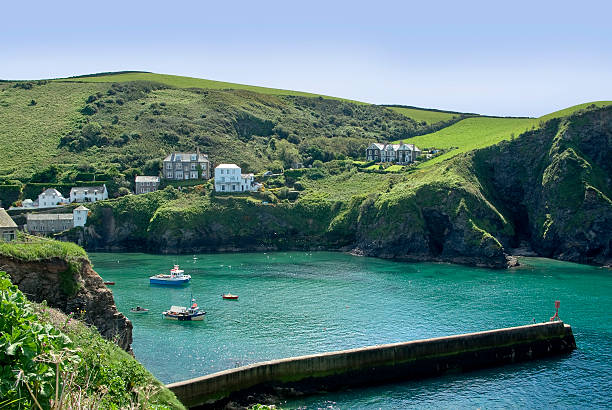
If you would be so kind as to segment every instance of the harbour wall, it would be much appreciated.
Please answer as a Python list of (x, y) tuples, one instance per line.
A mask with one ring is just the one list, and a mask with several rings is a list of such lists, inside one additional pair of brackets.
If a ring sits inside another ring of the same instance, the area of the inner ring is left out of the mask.
[(251, 400), (259, 394), (280, 397), (335, 390), (350, 387), (376, 384), (389, 381), (424, 378), (452, 372), (460, 372), (568, 353), (576, 348), (571, 326), (559, 321), (466, 334), (375, 346), (267, 361), (228, 370), (167, 385), (180, 401), (190, 408), (216, 407), (230, 400), (244, 403), (245, 398), (251, 395)]

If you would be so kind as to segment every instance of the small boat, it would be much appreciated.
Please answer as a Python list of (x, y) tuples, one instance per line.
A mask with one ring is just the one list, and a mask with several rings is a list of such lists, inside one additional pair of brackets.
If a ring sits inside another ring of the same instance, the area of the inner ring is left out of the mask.
[(131, 308), (130, 311), (132, 313), (137, 313), (139, 314), (144, 313), (148, 313), (149, 309), (143, 308), (139, 306), (134, 307), (136, 308)]
[(238, 300), (238, 295), (230, 294), (232, 293), (228, 293), (226, 294), (222, 294), (222, 298), (228, 300)]
[(115, 285), (115, 282), (113, 281), (104, 281), (104, 285)]
[(174, 267), (170, 270), (170, 274), (161, 274), (155, 275), (150, 277), (150, 284), (176, 286), (186, 284), (190, 282), (191, 276), (184, 273), (184, 270), (180, 270), (179, 265), (174, 265)]
[(181, 321), (203, 321), (206, 312), (200, 311), (198, 305), (192, 297), (191, 301), (191, 305), (189, 308), (181, 306), (172, 306), (169, 310), (162, 313), (162, 314), (165, 319)]

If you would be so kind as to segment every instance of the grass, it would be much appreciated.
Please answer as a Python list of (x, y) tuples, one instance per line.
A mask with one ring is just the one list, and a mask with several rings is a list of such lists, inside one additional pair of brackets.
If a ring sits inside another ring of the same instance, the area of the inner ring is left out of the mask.
[[(11, 83), (0, 83), (0, 146), (0, 175), (10, 175), (16, 179), (28, 175), (33, 170), (40, 168), (41, 164), (47, 164), (59, 153), (58, 146), (60, 137), (74, 128), (81, 121), (83, 116), (79, 113), (87, 96), (104, 87), (98, 84), (70, 84), (48, 83), (44, 85), (35, 85), (30, 89), (13, 88)], [(32, 100), (36, 101), (36, 105), (30, 105)]]
[(601, 101), (597, 102), (581, 104), (548, 114), (539, 118), (502, 118), (480, 117), (467, 118), (441, 130), (433, 133), (413, 137), (409, 141), (422, 149), (448, 149), (449, 151), (418, 166), (424, 168), (431, 167), (457, 155), (466, 152), (496, 144), (504, 140), (508, 140), (528, 130), (538, 127), (545, 121), (570, 115), (582, 109), (586, 109), (592, 105), (599, 107), (610, 105), (612, 101)]
[(434, 124), (439, 122), (448, 121), (458, 118), (462, 114), (437, 111), (423, 110), (415, 108), (401, 107), (393, 107), (389, 106), (388, 108), (394, 111), (420, 122), (424, 122), (428, 124)]
[(24, 261), (34, 261), (58, 257), (70, 261), (75, 261), (81, 259), (87, 259), (87, 254), (81, 247), (71, 242), (64, 242), (43, 238), (36, 237), (20, 233), (15, 242), (0, 242), (0, 255)]
[(111, 74), (100, 76), (87, 76), (75, 78), (61, 79), (53, 80), (65, 82), (63, 81), (94, 83), (107, 83), (137, 81), (153, 81), (177, 88), (194, 88), (224, 90), (247, 90), (263, 94), (278, 95), (285, 95), (311, 97), (321, 97), (347, 101), (358, 104), (367, 104), (362, 102), (335, 97), (328, 96), (320, 94), (256, 86), (218, 81), (191, 77), (152, 73), (144, 73), (134, 72), (132, 73), (123, 73)]

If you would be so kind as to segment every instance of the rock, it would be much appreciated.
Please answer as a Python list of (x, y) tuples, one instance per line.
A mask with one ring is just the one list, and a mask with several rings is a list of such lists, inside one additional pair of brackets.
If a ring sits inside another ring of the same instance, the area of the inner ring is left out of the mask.
[(104, 284), (102, 279), (92, 268), (89, 260), (82, 258), (71, 262), (60, 258), (52, 258), (35, 261), (23, 261), (0, 255), (0, 267), (9, 274), (13, 283), (31, 300), (35, 302), (41, 302), (46, 300), (49, 306), (58, 309), (67, 314), (73, 313), (75, 317), (80, 318), (87, 323), (96, 327), (101, 335), (106, 339), (114, 342), (124, 350), (131, 352), (132, 334), (132, 324), (122, 313), (117, 310), (112, 293)]

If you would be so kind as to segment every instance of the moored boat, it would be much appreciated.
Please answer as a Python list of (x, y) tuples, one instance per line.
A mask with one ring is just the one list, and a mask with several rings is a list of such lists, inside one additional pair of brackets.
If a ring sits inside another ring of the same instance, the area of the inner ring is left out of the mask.
[(206, 312), (200, 311), (198, 305), (192, 297), (191, 301), (191, 305), (189, 308), (181, 306), (172, 306), (168, 311), (164, 311), (162, 315), (165, 319), (181, 321), (203, 321)]
[(174, 267), (170, 270), (170, 274), (161, 274), (155, 275), (150, 277), (150, 284), (163, 285), (167, 285), (174, 286), (188, 284), (191, 278), (190, 274), (185, 274), (183, 270), (179, 268), (179, 265), (174, 265)]
[(115, 282), (113, 281), (104, 281), (104, 285), (115, 285)]
[(230, 294), (232, 293), (228, 293), (226, 294), (222, 294), (222, 298), (228, 300), (238, 300), (238, 295)]
[(130, 312), (133, 313), (141, 314), (144, 313), (148, 313), (149, 309), (143, 308), (139, 306), (137, 306), (135, 307), (130, 309)]

